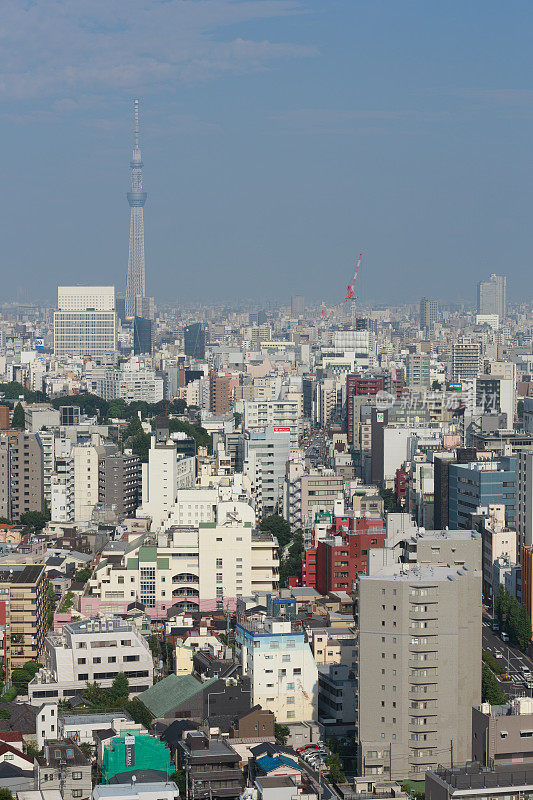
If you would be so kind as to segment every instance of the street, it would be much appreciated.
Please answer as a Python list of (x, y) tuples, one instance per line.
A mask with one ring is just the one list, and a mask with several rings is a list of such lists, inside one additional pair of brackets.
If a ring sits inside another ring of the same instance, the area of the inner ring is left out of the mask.
[(518, 696), (533, 696), (532, 691), (525, 688), (523, 673), (525, 668), (533, 671), (533, 661), (519, 650), (503, 642), (498, 634), (492, 631), (489, 623), (484, 617), (482, 629), (482, 648), (498, 659), (504, 668), (506, 674), (510, 676), (511, 681), (500, 681), (502, 687), (510, 698)]

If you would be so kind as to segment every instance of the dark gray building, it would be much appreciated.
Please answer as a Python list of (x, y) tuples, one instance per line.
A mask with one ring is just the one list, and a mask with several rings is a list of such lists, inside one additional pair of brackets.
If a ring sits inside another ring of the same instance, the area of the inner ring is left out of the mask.
[(137, 455), (130, 454), (114, 453), (101, 459), (99, 463), (99, 503), (108, 508), (114, 507), (118, 516), (123, 517), (134, 516), (134, 513), (140, 502), (140, 494), (139, 490), (141, 471), (140, 461)]
[(201, 360), (205, 359), (206, 329), (206, 324), (198, 322), (186, 326), (184, 330), (184, 348), (185, 354), (191, 358)]

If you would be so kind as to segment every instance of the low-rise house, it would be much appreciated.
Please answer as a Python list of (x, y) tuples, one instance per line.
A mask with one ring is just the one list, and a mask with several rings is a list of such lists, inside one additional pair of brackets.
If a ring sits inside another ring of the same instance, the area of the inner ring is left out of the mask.
[(91, 772), (91, 764), (77, 745), (70, 739), (46, 740), (43, 753), (37, 757), (39, 772), (39, 785), (41, 789), (59, 789), (64, 800), (83, 800), (90, 797), (92, 789)]

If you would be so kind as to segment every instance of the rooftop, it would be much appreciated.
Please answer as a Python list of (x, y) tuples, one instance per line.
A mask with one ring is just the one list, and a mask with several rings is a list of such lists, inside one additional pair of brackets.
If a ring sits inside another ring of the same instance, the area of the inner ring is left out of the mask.
[(533, 767), (516, 766), (508, 765), (504, 768), (493, 770), (484, 767), (475, 762), (471, 764), (457, 766), (452, 769), (440, 767), (435, 770), (430, 770), (427, 774), (435, 777), (446, 783), (450, 787), (457, 790), (505, 788), (515, 786), (533, 786)]

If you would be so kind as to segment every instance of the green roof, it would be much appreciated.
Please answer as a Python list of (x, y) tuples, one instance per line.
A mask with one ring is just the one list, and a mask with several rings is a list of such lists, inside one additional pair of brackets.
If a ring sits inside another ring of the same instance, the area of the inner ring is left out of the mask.
[(144, 546), (139, 549), (139, 562), (155, 562), (157, 558), (157, 548), (148, 546), (144, 547)]
[(157, 565), (158, 569), (162, 570), (166, 570), (170, 569), (169, 563), (169, 559), (160, 557), (158, 558), (157, 559)]
[(215, 682), (218, 678), (212, 678), (203, 682), (191, 675), (179, 677), (175, 674), (171, 674), (139, 695), (139, 698), (156, 718), (162, 717)]
[(134, 570), (138, 569), (139, 558), (129, 558), (126, 563), (127, 569), (132, 570)]

